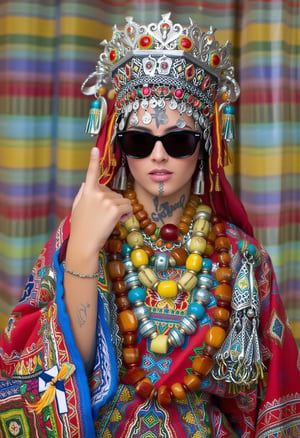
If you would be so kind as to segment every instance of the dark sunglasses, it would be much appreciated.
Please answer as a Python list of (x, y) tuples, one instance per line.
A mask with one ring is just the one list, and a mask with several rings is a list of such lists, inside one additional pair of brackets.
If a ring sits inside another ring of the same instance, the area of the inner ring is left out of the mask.
[(185, 158), (191, 156), (195, 152), (198, 142), (201, 138), (201, 133), (185, 130), (173, 131), (161, 136), (156, 136), (147, 132), (128, 130), (130, 131), (118, 132), (116, 135), (116, 140), (125, 154), (129, 157), (139, 159), (144, 158), (150, 155), (157, 141), (161, 141), (168, 155), (174, 158)]

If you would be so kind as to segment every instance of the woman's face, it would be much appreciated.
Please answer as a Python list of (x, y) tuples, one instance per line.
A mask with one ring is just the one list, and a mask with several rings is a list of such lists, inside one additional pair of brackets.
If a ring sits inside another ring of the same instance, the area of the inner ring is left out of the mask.
[[(135, 181), (135, 187), (136, 191), (141, 191), (152, 196), (170, 196), (179, 195), (184, 191), (190, 191), (191, 182), (199, 156), (199, 142), (193, 155), (185, 158), (172, 158), (166, 151), (161, 141), (157, 140), (150, 155), (141, 159), (127, 157), (128, 165), (131, 173)], [(140, 121), (138, 125), (133, 127), (129, 123), (128, 130), (147, 132), (157, 136), (160, 136), (170, 132), (181, 130), (175, 125), (180, 113), (176, 110), (171, 110), (167, 107), (165, 111), (168, 118), (168, 124), (159, 124), (156, 109), (149, 108), (148, 111), (151, 115), (152, 119), (150, 124), (146, 125)], [(183, 114), (186, 124), (183, 130), (195, 131), (193, 119)], [(145, 111), (140, 108), (137, 114), (139, 121)], [(139, 146), (143, 149), (143, 143)], [(184, 152), (184, 143), (182, 146)]]

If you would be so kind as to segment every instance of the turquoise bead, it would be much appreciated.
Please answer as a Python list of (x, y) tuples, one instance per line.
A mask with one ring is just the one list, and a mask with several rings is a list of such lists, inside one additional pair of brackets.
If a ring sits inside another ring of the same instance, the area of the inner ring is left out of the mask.
[(140, 301), (144, 302), (146, 297), (146, 291), (142, 288), (140, 286), (129, 291), (128, 296), (129, 301), (133, 304), (136, 302)]
[(248, 249), (248, 250), (250, 254), (250, 255), (254, 256), (256, 252), (256, 248), (253, 244), (249, 244)]
[(206, 270), (211, 271), (212, 269), (212, 262), (211, 260), (207, 258), (203, 258), (202, 266), (202, 270)]
[(199, 303), (191, 303), (188, 308), (188, 314), (191, 314), (196, 316), (197, 320), (201, 320), (205, 314), (205, 308)]
[(126, 243), (125, 242), (122, 246), (122, 257), (124, 258), (130, 256), (131, 252), (132, 252), (132, 248)]

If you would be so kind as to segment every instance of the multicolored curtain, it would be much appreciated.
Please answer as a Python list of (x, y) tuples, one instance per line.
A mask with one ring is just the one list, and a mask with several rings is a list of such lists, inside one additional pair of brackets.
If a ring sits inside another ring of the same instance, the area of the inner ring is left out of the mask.
[(173, 19), (187, 24), (190, 16), (206, 30), (210, 23), (218, 29), (217, 37), (222, 43), (229, 39), (233, 42), (233, 53), (241, 87), (241, 97), (237, 106), (238, 124), (238, 139), (234, 147), (235, 162), (227, 171), (236, 191), (242, 199), (254, 225), (256, 234), (271, 254), (283, 298), (296, 336), (300, 338), (300, 226), (300, 154), (297, 148), (300, 137), (300, 60), (299, 0), (254, 1), (212, 0), (208, 2), (192, 0), (159, 1), (151, 0), (86, 0), (2, 1), (0, 5), (0, 280), (0, 309), (6, 315), (21, 293), (26, 277), (43, 245), (60, 220), (68, 213), (74, 196), (84, 176), (93, 141), (83, 133), (90, 100), (80, 94), (80, 86), (87, 75), (94, 69), (99, 52), (99, 41), (110, 36), (111, 26), (115, 23), (121, 26), (125, 15), (132, 15), (136, 20), (146, 22), (157, 21), (162, 13), (171, 11)]

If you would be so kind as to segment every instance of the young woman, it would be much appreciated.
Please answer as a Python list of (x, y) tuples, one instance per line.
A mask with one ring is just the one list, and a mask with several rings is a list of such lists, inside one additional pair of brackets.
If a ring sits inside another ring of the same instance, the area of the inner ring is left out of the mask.
[[(112, 41), (106, 43), (95, 72), (82, 87), (86, 94), (97, 93), (86, 129), (95, 135), (103, 125), (96, 144), (91, 153), (86, 178), (77, 195), (69, 218), (64, 221), (44, 248), (31, 274), (23, 296), (12, 315), (1, 339), (0, 426), (4, 436), (140, 437), (144, 436), (171, 437), (194, 436), (217, 437), (245, 437), (300, 436), (300, 379), (297, 363), (298, 354), (277, 289), (271, 262), (264, 248), (255, 240), (245, 212), (226, 180), (223, 169), (228, 152), (221, 132), (217, 99), (223, 97), (224, 137), (230, 140), (232, 111), (230, 103), (238, 97), (239, 91), (228, 56), (228, 45), (222, 46), (215, 40), (213, 30), (203, 34), (193, 22), (187, 27), (172, 23), (167, 13), (158, 24), (143, 26), (128, 18), (123, 31), (114, 28)], [(103, 93), (109, 77), (116, 92), (104, 122), (99, 121), (107, 109)]]

